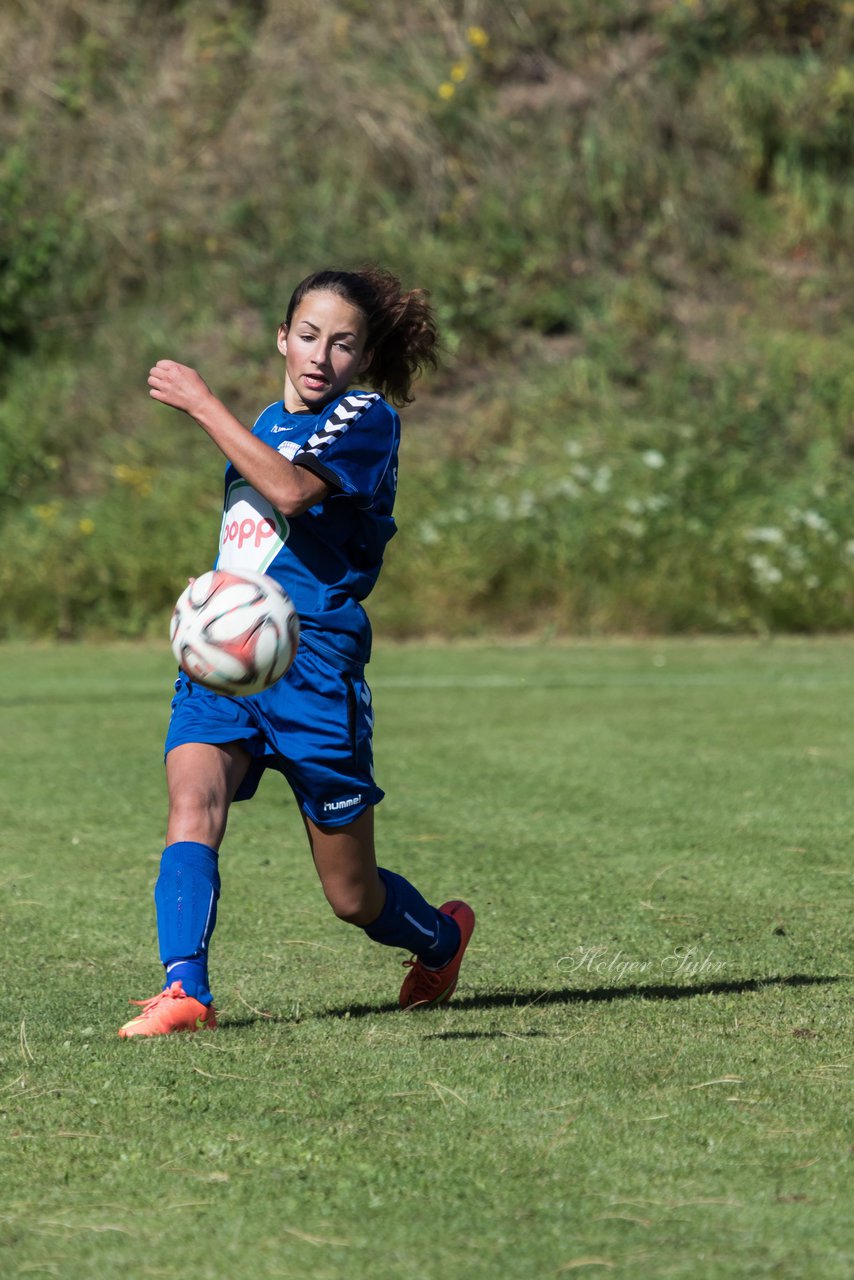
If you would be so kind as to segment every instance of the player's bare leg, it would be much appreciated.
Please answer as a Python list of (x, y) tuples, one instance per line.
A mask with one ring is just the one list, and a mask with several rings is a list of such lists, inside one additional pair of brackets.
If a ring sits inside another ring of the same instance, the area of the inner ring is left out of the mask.
[(177, 841), (197, 841), (218, 850), (224, 836), (230, 804), (249, 767), (251, 755), (238, 744), (217, 745), (200, 743), (187, 743), (173, 748), (166, 757), (166, 772), (169, 797), (169, 810), (166, 838), (167, 845)]
[(374, 810), (370, 808), (355, 820), (341, 827), (322, 829), (303, 814), (314, 861), (327, 901), (340, 919), (364, 928), (374, 922), (382, 911), (386, 898), (386, 890), (377, 868), (374, 839)]
[(455, 989), (462, 959), (474, 928), (474, 913), (466, 903), (453, 899), (437, 909), (431, 906), (411, 883), (395, 873), (377, 866), (374, 842), (373, 809), (368, 809), (358, 818), (342, 827), (322, 829), (304, 814), (313, 857), (327, 899), (338, 917), (363, 928), (371, 940), (412, 952), (412, 958), (404, 963), (410, 971), (400, 991), (399, 1004), (404, 1008), (422, 1008), (447, 1002)]
[(229, 807), (252, 759), (246, 749), (235, 744), (217, 745), (191, 743), (179, 745), (168, 753), (166, 766), (169, 795), (167, 838), (155, 891), (161, 959), (166, 969), (165, 988), (150, 1000), (133, 1002), (142, 1005), (142, 1012), (119, 1030), (121, 1038), (149, 1037), (216, 1027), (217, 1019), (208, 983), (208, 948), (216, 919), (216, 906), (219, 894), (218, 851), (226, 826)]

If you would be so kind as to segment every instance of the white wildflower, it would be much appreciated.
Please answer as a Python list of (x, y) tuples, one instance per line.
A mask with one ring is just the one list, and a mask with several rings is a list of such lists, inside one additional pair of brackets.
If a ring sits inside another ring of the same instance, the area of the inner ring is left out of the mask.
[(643, 452), (641, 456), (642, 460), (647, 467), (654, 470), (658, 470), (665, 466), (666, 460), (664, 456), (660, 451), (654, 449), (650, 449)]
[(829, 530), (829, 522), (817, 512), (813, 510), (808, 510), (802, 513), (801, 519), (803, 524), (814, 531), (819, 532), (825, 532)]
[(620, 522), (620, 528), (631, 537), (639, 539), (643, 537), (646, 531), (646, 527), (643, 521), (637, 520), (624, 520)]
[(747, 530), (745, 535), (748, 540), (773, 545), (779, 545), (784, 542), (785, 536), (782, 530), (773, 526), (761, 526)]
[(653, 494), (648, 497), (645, 506), (648, 513), (656, 513), (664, 509), (670, 505), (670, 500), (665, 494)]
[(772, 564), (766, 556), (759, 554), (749, 557), (749, 564), (754, 573), (754, 577), (758, 585), (765, 587), (776, 585), (782, 581), (783, 577), (782, 571), (776, 566)]
[(572, 458), (577, 459), (583, 456), (583, 448), (580, 442), (576, 440), (570, 440), (565, 442), (565, 452)]
[(499, 494), (494, 499), (492, 505), (492, 513), (497, 520), (502, 521), (507, 521), (511, 519), (513, 515), (512, 505), (509, 499), (504, 494)]
[(591, 483), (591, 487), (596, 493), (603, 494), (607, 493), (611, 488), (612, 471), (611, 467), (606, 465), (601, 465), (596, 471), (593, 476)]

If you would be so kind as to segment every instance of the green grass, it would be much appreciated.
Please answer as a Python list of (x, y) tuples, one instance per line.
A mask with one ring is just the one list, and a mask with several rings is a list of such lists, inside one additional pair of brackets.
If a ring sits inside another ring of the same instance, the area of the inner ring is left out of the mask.
[(587, 1275), (638, 1277), (849, 1277), (853, 1263), (847, 1230), (844, 1109), (850, 1078), (852, 663), (847, 641), (684, 642), (383, 648), (373, 665), (379, 778), (389, 794), (379, 813), (381, 860), (412, 877), (430, 898), (461, 893), (477, 907), (479, 925), (453, 1008), (420, 1018), (394, 1011), (402, 956), (376, 948), (328, 914), (310, 865), (296, 808), (277, 778), (268, 779), (255, 803), (236, 808), (222, 858), (224, 889), (212, 963), (222, 1028), (216, 1035), (127, 1044), (115, 1037), (130, 996), (152, 995), (158, 981), (151, 891), (159, 856), (164, 807), (160, 747), (168, 710), (170, 659), (159, 648), (4, 648), (2, 670), (2, 1033), (0, 1037), (0, 1268), (4, 1276), (312, 1277), (316, 1280)]

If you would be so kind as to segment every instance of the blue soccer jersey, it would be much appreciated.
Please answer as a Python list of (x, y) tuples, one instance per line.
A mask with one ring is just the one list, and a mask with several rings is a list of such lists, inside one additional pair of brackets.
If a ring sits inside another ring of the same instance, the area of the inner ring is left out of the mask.
[(392, 515), (396, 490), (400, 428), (398, 415), (378, 394), (351, 390), (326, 406), (319, 414), (291, 414), (280, 400), (261, 412), (252, 433), (295, 464), (307, 467), (328, 482), (333, 491), (328, 498), (297, 517), (286, 519), (229, 464), (225, 474), (225, 498), (217, 568), (261, 572), (275, 578), (294, 601), (306, 645), (346, 664), (362, 664), (370, 658), (371, 628), (360, 602), (368, 596), (378, 577), (386, 545), (397, 530)]

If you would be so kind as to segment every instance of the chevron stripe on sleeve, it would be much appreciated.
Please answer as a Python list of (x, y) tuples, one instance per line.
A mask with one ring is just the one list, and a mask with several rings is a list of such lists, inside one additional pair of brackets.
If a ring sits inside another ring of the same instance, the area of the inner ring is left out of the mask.
[(301, 453), (309, 453), (318, 456), (331, 444), (342, 436), (371, 406), (375, 402), (382, 398), (376, 393), (359, 393), (345, 395), (318, 431), (303, 446)]

